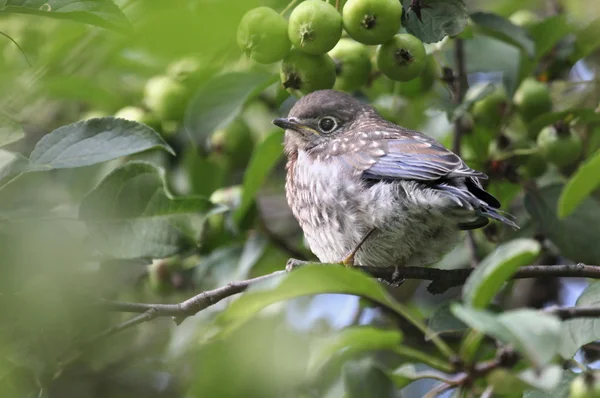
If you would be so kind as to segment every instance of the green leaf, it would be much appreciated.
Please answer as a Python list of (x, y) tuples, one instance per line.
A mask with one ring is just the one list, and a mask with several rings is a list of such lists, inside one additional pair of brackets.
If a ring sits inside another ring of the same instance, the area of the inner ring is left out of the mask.
[(467, 326), (461, 321), (453, 315), (450, 309), (450, 303), (444, 303), (435, 309), (435, 310), (431, 317), (429, 318), (428, 327), (431, 333), (436, 333), (436, 334), (461, 331), (467, 329)]
[(397, 397), (395, 385), (385, 372), (376, 364), (374, 360), (368, 358), (362, 360), (349, 362), (343, 365), (342, 376), (346, 394), (345, 398), (393, 398)]
[(526, 52), (529, 57), (533, 58), (535, 55), (535, 44), (525, 29), (513, 24), (508, 20), (496, 14), (483, 12), (475, 12), (470, 15), (471, 20), (482, 30), (488, 35), (499, 39), (510, 44), (518, 46)]
[(600, 257), (600, 227), (600, 203), (589, 197), (583, 200), (577, 208), (567, 217), (560, 220), (557, 215), (558, 199), (565, 186), (561, 184), (555, 184), (537, 190), (528, 188), (525, 198), (525, 207), (537, 224), (540, 231), (558, 247), (562, 255), (576, 262), (595, 264)]
[(543, 21), (542, 21), (530, 27), (528, 30), (535, 43), (536, 57), (538, 59), (547, 54), (555, 45), (559, 41), (569, 34), (573, 30), (567, 21), (566, 15), (561, 14), (544, 19)]
[(7, 0), (3, 8), (0, 9), (1, 13), (18, 13), (39, 15), (53, 18), (70, 20), (120, 31), (127, 31), (131, 30), (131, 26), (126, 17), (117, 5), (111, 0)]
[(161, 258), (175, 254), (192, 244), (194, 232), (191, 217), (200, 217), (213, 206), (207, 199), (199, 197), (186, 197), (174, 198), (167, 192), (162, 171), (150, 163), (142, 162), (130, 162), (114, 170), (101, 181), (99, 185), (84, 198), (79, 209), (79, 216), (86, 224), (94, 242), (101, 251), (110, 256), (123, 259), (144, 257)]
[[(514, 46), (497, 39), (487, 36), (476, 36), (475, 39), (464, 41), (466, 66), (468, 73), (484, 72), (490, 72), (502, 75), (502, 80), (507, 90), (507, 92), (510, 96), (516, 89), (518, 81), (521, 63), (522, 53), (520, 49)], [(450, 53), (450, 59), (453, 59)]]
[(572, 108), (563, 111), (547, 113), (540, 116), (531, 121), (531, 123), (527, 126), (531, 136), (537, 135), (544, 127), (559, 121), (570, 121), (574, 120), (578, 123), (593, 123), (600, 122), (600, 113), (595, 112), (595, 110), (590, 108)]
[(15, 142), (25, 137), (23, 129), (21, 125), (8, 119), (0, 117), (0, 148)]
[(600, 45), (600, 18), (597, 18), (580, 30), (575, 33), (576, 36), (575, 51), (570, 60), (574, 62), (586, 57), (594, 52)]
[(211, 133), (226, 126), (238, 116), (242, 110), (243, 106), (249, 99), (254, 97), (264, 89), (276, 81), (277, 76), (270, 73), (258, 71), (250, 71), (246, 72), (235, 72), (219, 75), (214, 77), (199, 88), (188, 105), (185, 118), (185, 127), (198, 143), (203, 144)]
[(496, 338), (506, 344), (510, 344), (536, 367), (540, 368), (550, 362), (557, 353), (559, 348), (561, 328), (561, 321), (556, 317), (539, 311), (528, 309), (511, 310), (499, 315), (490, 312), (467, 307), (455, 303), (451, 308), (454, 315), (472, 328)]
[(425, 0), (420, 2), (425, 6), (421, 10), (421, 21), (410, 7), (411, 0), (403, 0), (404, 12), (402, 16), (402, 26), (411, 34), (417, 37), (425, 43), (433, 43), (441, 40), (446, 36), (454, 36), (459, 34), (467, 27), (468, 13), (464, 1), (460, 0)]
[(402, 342), (403, 336), (400, 330), (387, 330), (379, 329), (369, 326), (357, 326), (343, 329), (343, 330), (328, 337), (316, 342), (315, 346), (311, 351), (311, 356), (309, 362), (309, 372), (314, 375), (322, 373), (325, 367), (341, 363), (349, 358), (357, 356), (365, 352), (381, 350), (392, 350)]
[(556, 388), (559, 384), (564, 371), (560, 365), (550, 365), (539, 370), (533, 369), (527, 369), (518, 373), (515, 373), (509, 369), (497, 368), (487, 375), (486, 379), (490, 385), (494, 387), (494, 393), (503, 395), (514, 394), (532, 388), (547, 392), (549, 392)]
[(592, 193), (600, 184), (600, 149), (592, 157), (579, 167), (576, 173), (571, 177), (561, 193), (558, 204), (558, 216), (562, 219), (570, 215), (580, 203)]
[(571, 383), (577, 376), (577, 374), (571, 371), (564, 371), (561, 378), (559, 384), (550, 391), (527, 391), (523, 394), (523, 398), (566, 398), (570, 397), (570, 387)]
[[(582, 346), (589, 343), (600, 339), (600, 319), (586, 318), (574, 319), (564, 321), (562, 327), (562, 336), (560, 352), (563, 357), (569, 359), (573, 357), (578, 349)], [(600, 282), (596, 281), (589, 284), (577, 301), (576, 306), (595, 306), (600, 305)]]
[(30, 156), (30, 162), (26, 171), (39, 171), (86, 166), (157, 148), (165, 150), (174, 155), (173, 151), (159, 134), (148, 126), (132, 121), (110, 117), (90, 119), (61, 127), (44, 136), (36, 145)]
[[(427, 327), (412, 314), (410, 310), (393, 299), (379, 282), (358, 270), (343, 267), (336, 264), (309, 264), (289, 273), (270, 278), (262, 283), (253, 285), (238, 299), (231, 304), (217, 319), (219, 324), (223, 326), (223, 332), (228, 333), (242, 325), (264, 308), (274, 303), (302, 296), (331, 293), (355, 295), (369, 299), (374, 302), (378, 303), (401, 315), (425, 333)], [(445, 344), (432, 336), (433, 341), (443, 353), (449, 354), (450, 350)]]
[(448, 380), (448, 376), (446, 374), (436, 371), (427, 369), (427, 370), (418, 371), (414, 364), (404, 364), (392, 372), (388, 373), (388, 377), (393, 381), (397, 388), (402, 388), (406, 386), (416, 380), (423, 379), (433, 379), (443, 381)]
[(235, 211), (234, 218), (237, 222), (241, 221), (254, 201), (256, 194), (268, 175), (270, 171), (277, 163), (283, 154), (282, 149), (283, 138), (284, 132), (280, 129), (275, 130), (259, 144), (258, 144), (253, 153), (244, 175), (242, 199), (239, 208)]
[(482, 261), (476, 269), (471, 273), (463, 287), (463, 299), (466, 303), (475, 308), (484, 308), (488, 305), (505, 283), (516, 272), (519, 267), (529, 265), (538, 256), (541, 249), (540, 243), (532, 239), (516, 239), (500, 245)]

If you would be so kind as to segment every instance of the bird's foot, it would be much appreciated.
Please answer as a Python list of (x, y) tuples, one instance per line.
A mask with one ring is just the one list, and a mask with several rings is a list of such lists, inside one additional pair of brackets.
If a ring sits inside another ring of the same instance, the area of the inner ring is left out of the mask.
[(310, 263), (309, 261), (300, 260), (293, 258), (289, 258), (286, 264), (286, 271), (289, 272), (290, 272), (296, 268), (297, 268), (303, 265)]
[(342, 261), (342, 264), (347, 268), (354, 266), (355, 255), (365, 242), (371, 235), (372, 233), (376, 231), (375, 227), (374, 229), (369, 230), (361, 239), (354, 249), (350, 251), (348, 255), (346, 255)]

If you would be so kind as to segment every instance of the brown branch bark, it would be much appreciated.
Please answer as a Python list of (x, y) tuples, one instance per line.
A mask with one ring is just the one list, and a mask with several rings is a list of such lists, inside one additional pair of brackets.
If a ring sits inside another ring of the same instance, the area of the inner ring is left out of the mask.
[[(108, 336), (143, 322), (162, 316), (172, 316), (177, 324), (224, 299), (245, 291), (249, 286), (289, 272), (282, 270), (262, 276), (246, 280), (230, 283), (224, 286), (211, 290), (205, 291), (189, 299), (177, 304), (155, 304), (120, 302), (101, 299), (99, 303), (102, 307), (110, 311), (136, 313), (142, 314), (127, 321), (112, 327), (96, 336), (99, 338)], [(389, 282), (396, 282), (403, 279), (411, 279), (431, 281), (427, 289), (433, 294), (442, 293), (450, 288), (462, 285), (474, 269), (461, 269), (449, 270), (421, 267), (376, 267), (354, 266), (374, 277)], [(519, 279), (545, 277), (572, 277), (600, 279), (600, 266), (578, 264), (574, 265), (539, 265), (522, 267), (513, 275), (512, 279)], [(563, 319), (571, 319), (581, 317), (600, 317), (600, 307), (575, 307), (573, 308), (553, 308), (545, 311), (556, 315)]]

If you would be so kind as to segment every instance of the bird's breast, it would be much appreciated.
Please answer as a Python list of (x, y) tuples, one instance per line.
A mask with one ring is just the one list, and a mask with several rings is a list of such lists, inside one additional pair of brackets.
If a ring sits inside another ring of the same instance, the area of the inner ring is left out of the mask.
[(288, 164), (288, 173), (286, 183), (286, 191), (288, 203), (304, 232), (312, 251), (318, 256), (321, 261), (339, 261), (353, 242), (359, 240), (367, 227), (365, 223), (365, 209), (366, 191), (359, 177), (354, 175), (344, 168), (336, 158), (312, 158), (303, 151), (299, 151), (297, 158), (292, 164)]

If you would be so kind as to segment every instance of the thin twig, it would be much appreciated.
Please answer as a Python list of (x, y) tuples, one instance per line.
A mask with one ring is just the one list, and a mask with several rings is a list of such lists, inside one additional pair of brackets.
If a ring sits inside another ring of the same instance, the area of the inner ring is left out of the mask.
[[(456, 106), (460, 106), (464, 99), (468, 86), (464, 46), (464, 41), (459, 38), (455, 40), (454, 56), (456, 67), (452, 81), (453, 97), (453, 101)], [(465, 126), (462, 116), (455, 118), (454, 125), (454, 131), (452, 149), (460, 157), (462, 138), (465, 133)], [(477, 248), (472, 231), (468, 231), (467, 236), (466, 245), (469, 252), (472, 267), (476, 267), (479, 263), (479, 259), (477, 255)]]

